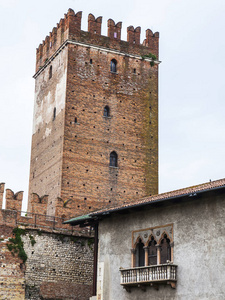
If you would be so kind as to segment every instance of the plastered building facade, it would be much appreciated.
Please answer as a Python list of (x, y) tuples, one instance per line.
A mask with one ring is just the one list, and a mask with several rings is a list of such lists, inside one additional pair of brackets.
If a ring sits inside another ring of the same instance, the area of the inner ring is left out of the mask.
[[(101, 29), (102, 17), (96, 18), (90, 13), (88, 17), (88, 32), (81, 31), (81, 12), (75, 13), (70, 8), (66, 15), (38, 47), (36, 59), (34, 116), (31, 157), (29, 194), (31, 200), (33, 192), (41, 196), (48, 195), (47, 215), (55, 215), (58, 198), (64, 202), (69, 201), (74, 215), (80, 215), (104, 207), (126, 202), (147, 195), (156, 194), (158, 190), (158, 48), (159, 34), (147, 29), (144, 43), (140, 42), (140, 27), (135, 28), (131, 26), (127, 28), (127, 41), (120, 40), (122, 22), (116, 24), (112, 19), (108, 19), (108, 36), (101, 36)], [(149, 53), (156, 56), (155, 62), (151, 64), (152, 59), (148, 57)]]
[(224, 218), (225, 212), (225, 178), (200, 185), (140, 199), (137, 202), (108, 209), (104, 209), (90, 214), (82, 219), (75, 218), (71, 220), (71, 224), (77, 224), (98, 222), (98, 233), (99, 241), (98, 260), (97, 293), (93, 300), (117, 300), (162, 299), (185, 300), (193, 299), (208, 300), (214, 299), (221, 300), (225, 298), (224, 271), (225, 254), (223, 250), (225, 245), (225, 238), (224, 234), (225, 226)]

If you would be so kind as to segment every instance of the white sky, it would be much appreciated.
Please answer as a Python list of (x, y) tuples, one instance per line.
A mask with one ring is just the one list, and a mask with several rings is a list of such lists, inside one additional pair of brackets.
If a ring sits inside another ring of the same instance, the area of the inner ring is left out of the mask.
[(102, 34), (107, 35), (107, 19), (112, 18), (115, 22), (122, 21), (122, 39), (126, 40), (126, 28), (130, 25), (142, 27), (142, 42), (147, 28), (160, 32), (160, 58), (161, 62), (159, 77), (159, 172), (160, 192), (168, 191), (225, 177), (225, 117), (225, 78), (224, 74), (225, 66), (225, 40), (224, 36), (225, 22), (225, 0), (162, 0), (158, 1), (146, 0), (139, 1), (133, 0), (115, 1), (101, 0), (92, 1), (84, 0), (41, 0), (37, 1), (27, 0), (0, 0), (0, 26), (1, 30), (0, 47), (1, 64), (0, 69), (0, 126), (1, 130), (0, 139), (0, 182), (5, 182), (7, 188), (11, 188), (14, 192), (24, 190), (26, 199), (28, 187), (34, 94), (34, 82), (35, 58), (36, 48), (71, 7), (75, 12), (83, 10), (82, 30), (87, 30), (87, 17), (90, 12), (97, 17), (103, 15)]

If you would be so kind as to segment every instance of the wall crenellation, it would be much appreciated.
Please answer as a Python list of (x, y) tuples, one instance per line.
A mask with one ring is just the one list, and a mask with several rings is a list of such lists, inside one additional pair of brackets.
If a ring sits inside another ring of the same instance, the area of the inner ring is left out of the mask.
[(116, 25), (114, 21), (115, 20), (109, 19), (107, 23), (108, 27), (108, 37), (111, 38), (116, 38), (120, 40), (121, 38), (121, 34), (122, 22), (118, 22)]
[(88, 31), (91, 33), (98, 34), (96, 35), (101, 35), (101, 31), (102, 17), (95, 18), (93, 14), (89, 14), (88, 17)]
[[(74, 216), (74, 208), (72, 199), (67, 199), (65, 200), (59, 197), (56, 200), (56, 210), (54, 216), (48, 216), (47, 213), (48, 200), (48, 195), (39, 196), (37, 193), (32, 193), (29, 210), (25, 215), (21, 215), (22, 204), (23, 198), (23, 192), (21, 191), (15, 193), (10, 189), (5, 189), (5, 183), (0, 183), (0, 225), (15, 227), (20, 225), (24, 225), (30, 228), (36, 228), (43, 229), (48, 232), (57, 231), (63, 233), (77, 234), (86, 236), (91, 234), (88, 228), (81, 230), (77, 228), (73, 228), (69, 225), (66, 225), (62, 223)], [(4, 196), (5, 191), (6, 204), (6, 208), (2, 210), (2, 204)]]
[(81, 28), (81, 24), (82, 12), (75, 13), (71, 8), (68, 11), (56, 26), (39, 46), (36, 52), (36, 72), (42, 67), (43, 67), (48, 60), (59, 48), (66, 40), (73, 40), (82, 42), (84, 41), (91, 44), (96, 44), (107, 48), (112, 46), (116, 49), (121, 51), (125, 50), (135, 54), (148, 54), (150, 51), (158, 57), (158, 46), (159, 32), (154, 33), (149, 29), (146, 30), (146, 37), (142, 45), (140, 42), (140, 37), (141, 29), (139, 26), (134, 29), (133, 25), (127, 28), (127, 41), (121, 41), (121, 35), (122, 21), (115, 24), (114, 20), (110, 19), (107, 21), (108, 29), (107, 37), (101, 35), (101, 31), (102, 17), (95, 18), (93, 14), (88, 14), (88, 32), (82, 31)]
[(6, 189), (6, 209), (9, 210), (13, 210), (20, 211), (22, 210), (23, 192), (24, 191), (20, 191), (15, 193), (10, 189)]

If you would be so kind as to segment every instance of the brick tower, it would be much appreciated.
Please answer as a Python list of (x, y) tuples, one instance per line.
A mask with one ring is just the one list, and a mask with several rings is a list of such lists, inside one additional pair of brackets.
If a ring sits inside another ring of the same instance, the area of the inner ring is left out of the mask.
[(54, 215), (59, 197), (65, 202), (69, 199), (74, 215), (83, 214), (104, 207), (158, 193), (158, 60), (149, 64), (153, 60), (147, 56), (150, 52), (158, 58), (158, 44), (159, 34), (148, 29), (143, 44), (140, 43), (140, 27), (135, 28), (131, 26), (127, 28), (127, 41), (120, 40), (122, 22), (116, 24), (112, 19), (108, 19), (108, 37), (101, 35), (102, 17), (95, 18), (91, 13), (88, 17), (88, 32), (81, 31), (81, 12), (75, 13), (71, 8), (66, 15), (38, 47), (36, 57), (35, 95), (29, 194), (36, 193), (41, 196), (48, 195), (48, 214)]

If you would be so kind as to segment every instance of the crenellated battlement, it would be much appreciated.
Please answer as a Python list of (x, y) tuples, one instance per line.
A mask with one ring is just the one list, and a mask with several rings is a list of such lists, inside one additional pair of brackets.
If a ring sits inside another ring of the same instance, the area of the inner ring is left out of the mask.
[(85, 44), (114, 49), (126, 53), (137, 55), (144, 55), (150, 52), (158, 57), (158, 44), (159, 34), (158, 32), (154, 33), (149, 29), (146, 30), (146, 37), (143, 43), (140, 42), (141, 27), (137, 27), (129, 26), (127, 29), (127, 41), (122, 41), (121, 36), (122, 22), (115, 23), (112, 19), (107, 20), (108, 30), (107, 37), (102, 35), (101, 34), (102, 17), (96, 17), (90, 13), (88, 16), (88, 31), (86, 32), (81, 30), (81, 24), (82, 12), (75, 13), (71, 8), (68, 11), (56, 26), (39, 46), (36, 52), (36, 72), (45, 65), (57, 50), (66, 42), (73, 41)]
[(82, 12), (77, 12), (75, 15), (75, 12), (71, 9), (69, 9), (67, 13), (68, 14), (65, 14), (63, 19), (60, 19), (60, 21), (61, 22), (57, 23), (57, 26), (53, 28), (49, 35), (43, 41), (36, 50), (36, 70), (37, 70), (47, 62), (47, 61), (53, 54), (61, 45), (65, 41), (68, 39), (70, 34), (75, 34), (75, 35), (79, 34), (79, 33), (81, 29), (81, 22)]
[[(23, 193), (22, 191), (15, 193), (10, 189), (5, 189), (5, 183), (0, 183), (0, 226), (5, 225), (13, 228), (22, 225), (28, 228), (34, 228), (47, 231), (45, 232), (59, 232), (68, 234), (81, 235), (83, 236), (90, 235), (90, 229), (88, 228), (81, 230), (78, 228), (73, 228), (69, 225), (62, 224), (64, 221), (72, 217), (73, 217), (72, 203), (72, 199), (68, 199), (63, 201), (61, 198), (56, 199), (56, 212), (54, 216), (47, 216), (48, 195), (39, 196), (39, 195), (33, 192), (31, 199), (31, 211), (27, 212), (22, 212), (21, 209), (22, 209)], [(4, 196), (5, 192), (6, 204), (6, 208), (2, 210), (2, 204)]]

